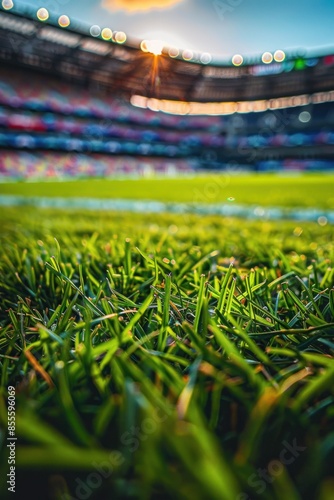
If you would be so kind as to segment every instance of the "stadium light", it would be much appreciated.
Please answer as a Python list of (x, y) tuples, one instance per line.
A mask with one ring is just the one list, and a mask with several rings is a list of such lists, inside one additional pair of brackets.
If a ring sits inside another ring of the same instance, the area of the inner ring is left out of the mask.
[[(175, 114), (204, 115), (229, 115), (235, 113), (241, 113), (262, 112), (267, 110), (282, 109), (303, 106), (311, 103), (334, 102), (334, 91), (328, 92), (320, 92), (311, 96), (303, 95), (264, 100), (220, 102), (195, 102), (175, 101), (171, 100), (150, 98), (139, 95), (133, 95), (130, 101), (133, 106), (146, 109), (147, 108), (158, 111)], [(307, 111), (302, 111), (299, 115), (299, 120), (303, 123), (307, 123), (312, 119), (312, 115)]]
[(175, 47), (170, 47), (168, 53), (171, 58), (175, 58), (179, 56), (179, 50)]
[(120, 44), (122, 44), (126, 42), (127, 37), (125, 33), (121, 31), (120, 31), (115, 34), (115, 41)]
[(108, 28), (104, 28), (101, 33), (101, 35), (103, 39), (108, 41), (108, 40), (112, 39), (112, 34), (113, 36), (112, 30)]
[(200, 62), (203, 64), (209, 64), (211, 62), (212, 58), (211, 54), (207, 53), (202, 53), (204, 54), (201, 54), (200, 58)]
[(60, 27), (65, 28), (69, 26), (70, 25), (70, 21), (69, 17), (65, 15), (61, 15), (58, 20), (58, 23)]
[(182, 56), (185, 61), (191, 61), (193, 58), (193, 52), (191, 50), (187, 49), (183, 51)]
[(277, 62), (282, 62), (284, 61), (286, 56), (284, 51), (280, 50), (276, 50), (274, 54), (274, 60)]
[(166, 43), (160, 40), (143, 40), (140, 46), (142, 51), (147, 53), (148, 52), (157, 56), (162, 54), (162, 51)]
[(101, 32), (101, 28), (97, 25), (93, 25), (90, 29), (90, 32), (91, 36), (96, 37), (100, 36)]
[(40, 21), (44, 22), (48, 20), (49, 16), (49, 14), (48, 10), (44, 8), (40, 8), (37, 12), (37, 17)]
[(148, 52), (147, 42), (148, 42), (147, 40), (143, 40), (140, 45), (141, 50), (146, 53)]
[(262, 62), (265, 64), (270, 64), (273, 60), (273, 55), (269, 52), (265, 52), (262, 56)]
[(235, 66), (240, 66), (242, 65), (244, 60), (243, 61), (243, 57), (239, 54), (237, 54), (233, 56), (232, 60), (232, 64)]
[(12, 9), (14, 6), (14, 4), (12, 0), (3, 0), (2, 3), (2, 5), (3, 9), (8, 10)]

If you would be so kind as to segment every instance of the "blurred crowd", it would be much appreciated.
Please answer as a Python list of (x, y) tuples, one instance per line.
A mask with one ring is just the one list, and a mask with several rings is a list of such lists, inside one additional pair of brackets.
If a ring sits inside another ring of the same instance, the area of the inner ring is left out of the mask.
[(154, 174), (169, 175), (173, 175), (192, 172), (193, 168), (192, 164), (188, 160), (180, 159), (170, 160), (162, 158), (148, 158), (124, 156), (123, 157), (94, 154), (90, 155), (73, 153), (49, 152), (30, 152), (22, 151), (4, 150), (0, 156), (0, 176), (8, 178), (27, 179), (56, 178), (107, 177), (129, 175), (136, 175), (148, 177)]
[(296, 107), (253, 113), (243, 113), (220, 116), (178, 116), (137, 108), (98, 89), (77, 88), (68, 83), (37, 74), (27, 80), (19, 70), (10, 70), (0, 79), (0, 175), (18, 177), (65, 175), (63, 176), (94, 176), (133, 172), (139, 173), (181, 171), (202, 168), (222, 168), (231, 161), (257, 170), (304, 169), (322, 169), (333, 168), (334, 134), (334, 103), (329, 103)]

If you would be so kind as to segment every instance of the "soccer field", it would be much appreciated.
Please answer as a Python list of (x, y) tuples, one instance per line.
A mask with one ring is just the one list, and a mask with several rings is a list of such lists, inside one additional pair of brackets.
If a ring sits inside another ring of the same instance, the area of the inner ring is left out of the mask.
[[(74, 211), (11, 207), (2, 209), (0, 264), (0, 324), (2, 408), (5, 404), (6, 387), (18, 385), (16, 393), (17, 415), (17, 475), (22, 493), (38, 484), (39, 497), (45, 499), (52, 483), (57, 498), (184, 498), (225, 500), (332, 498), (331, 468), (333, 461), (334, 303), (333, 244), (330, 224), (256, 221), (210, 216), (164, 214), (154, 215), (85, 211)], [(0, 188), (21, 193), (51, 195), (56, 189), (64, 196), (90, 194), (107, 194), (109, 185), (123, 186), (124, 196), (146, 193), (139, 188), (156, 181), (140, 181), (135, 193), (132, 182), (92, 181), (84, 183), (8, 184)], [(331, 195), (323, 179), (324, 192), (314, 189), (313, 195), (324, 201)], [(167, 196), (158, 181), (159, 188), (151, 196)], [(0, 417), (5, 426), (8, 417), (2, 409)], [(181, 188), (174, 197), (188, 196)], [(1, 490), (5, 495), (6, 485), (2, 477)], [(200, 186), (199, 179), (192, 179), (190, 184)]]
[(139, 179), (91, 179), (76, 181), (64, 181), (0, 183), (0, 195), (7, 195), (55, 197), (67, 197), (142, 200), (154, 200), (164, 202), (183, 202), (193, 204), (220, 203), (233, 202), (239, 204), (247, 204), (260, 206), (295, 207), (314, 207), (326, 209), (334, 209), (334, 174), (328, 174), (253, 174), (235, 175), (228, 171), (224, 174), (198, 175), (191, 177)]
[(334, 1), (278, 2), (155, 0), (63, 0), (36, 2), (29, 0), (0, 0), (0, 500), (334, 500), (334, 62), (333, 35)]

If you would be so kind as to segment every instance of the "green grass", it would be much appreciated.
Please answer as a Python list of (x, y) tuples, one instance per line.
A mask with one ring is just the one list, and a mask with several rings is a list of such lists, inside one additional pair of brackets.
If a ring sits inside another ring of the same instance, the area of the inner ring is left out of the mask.
[[(195, 499), (240, 500), (253, 499), (333, 499), (334, 422), (334, 292), (332, 228), (310, 223), (244, 221), (211, 217), (55, 211), (4, 208), (0, 242), (0, 311), (1, 421), (5, 429), (7, 386), (17, 386), (17, 479), (22, 497), (31, 492), (38, 498), (68, 499), (77, 498), (119, 499)], [(6, 498), (5, 475), (1, 475), (1, 498)], [(7, 448), (2, 446), (1, 458), (6, 471)]]
[(198, 176), (192, 178), (160, 179), (118, 180), (88, 180), (57, 182), (39, 182), (0, 184), (0, 194), (8, 194), (28, 196), (112, 198), (143, 200), (156, 200), (166, 202), (208, 203), (228, 202), (228, 198), (233, 198), (235, 203), (266, 206), (291, 207), (312, 207), (334, 209), (334, 175), (315, 174), (299, 175), (293, 177), (270, 174), (254, 174), (242, 176), (231, 176), (228, 172), (222, 175)]

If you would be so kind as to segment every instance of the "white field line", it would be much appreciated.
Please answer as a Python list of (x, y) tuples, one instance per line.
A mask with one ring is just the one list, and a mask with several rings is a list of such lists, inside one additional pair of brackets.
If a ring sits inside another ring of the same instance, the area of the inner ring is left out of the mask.
[(275, 220), (279, 220), (286, 219), (304, 221), (317, 221), (321, 217), (325, 217), (328, 223), (334, 223), (334, 211), (324, 210), (316, 208), (296, 208), (264, 207), (252, 205), (242, 205), (231, 203), (216, 204), (166, 203), (155, 201), (141, 200), (141, 201), (122, 199), (67, 198), (55, 197), (31, 197), (11, 195), (0, 195), (0, 206), (32, 206), (40, 208), (69, 209), (80, 209), (110, 211), (118, 211), (142, 213), (175, 213), (179, 214), (192, 213), (203, 215), (211, 215), (232, 216), (250, 219)]

